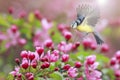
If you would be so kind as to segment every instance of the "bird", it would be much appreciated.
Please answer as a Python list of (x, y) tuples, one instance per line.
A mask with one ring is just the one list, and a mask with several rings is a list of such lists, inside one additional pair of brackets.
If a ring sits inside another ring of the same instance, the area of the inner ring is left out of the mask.
[(85, 3), (87, 4), (83, 3), (85, 4), (81, 3), (83, 4), (79, 5), (78, 6), (76, 9), (77, 13), (76, 20), (74, 20), (71, 24), (71, 28), (77, 30), (77, 31), (86, 33), (87, 36), (89, 33), (92, 33), (94, 36), (97, 44), (99, 45), (104, 43), (104, 42), (99, 34), (96, 30), (95, 27), (98, 22), (99, 22), (100, 16), (100, 12), (97, 6), (94, 6), (90, 4)]

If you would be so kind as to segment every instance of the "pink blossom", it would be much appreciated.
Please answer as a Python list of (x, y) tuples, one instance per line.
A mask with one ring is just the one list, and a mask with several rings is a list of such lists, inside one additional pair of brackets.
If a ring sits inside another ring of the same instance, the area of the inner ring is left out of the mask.
[(28, 68), (30, 64), (26, 58), (23, 58), (22, 60), (21, 67), (25, 69), (27, 69)]
[(27, 51), (30, 53), (28, 54), (32, 54), (36, 56), (35, 57), (33, 60), (34, 61), (39, 61), (39, 58), (43, 55), (39, 56), (40, 55), (36, 52)]
[(77, 76), (78, 75), (77, 70), (77, 68), (71, 67), (68, 69), (68, 75), (73, 78)]
[(15, 67), (15, 70), (9, 73), (12, 74), (14, 76), (15, 76), (19, 73), (20, 67)]
[(96, 56), (94, 55), (90, 55), (92, 56), (88, 56), (86, 59), (87, 64), (89, 65), (94, 64), (95, 60), (96, 60)]
[(7, 48), (11, 47), (9, 46), (14, 46), (18, 44), (23, 45), (27, 44), (26, 43), (26, 40), (23, 38), (21, 38), (20, 33), (18, 30), (17, 26), (16, 25), (12, 25), (7, 31), (7, 35), (10, 35), (5, 37), (7, 37), (6, 49)]
[(48, 48), (53, 47), (53, 43), (51, 39), (48, 39), (44, 41), (44, 46)]
[(62, 62), (67, 62), (69, 59), (69, 55), (67, 54), (63, 54), (62, 57)]
[(97, 68), (99, 64), (100, 63), (96, 62), (95, 63), (96, 57), (95, 55), (90, 55), (92, 56), (88, 56), (86, 59), (85, 64), (84, 62), (85, 68), (85, 73), (87, 80), (103, 80), (101, 79), (102, 73), (101, 72), (97, 70)]
[(60, 42), (62, 43), (58, 44), (58, 50), (65, 53), (69, 52), (72, 48), (72, 43), (68, 43), (68, 44), (65, 42)]
[[(45, 31), (41, 29), (42, 30), (38, 29), (37, 30), (35, 33), (34, 37), (33, 38), (34, 46), (37, 47), (43, 47), (44, 45), (44, 43), (42, 43), (46, 40), (50, 39), (50, 37), (47, 31)], [(44, 35), (43, 36), (43, 34), (44, 34)]]
[(0, 41), (6, 40), (7, 38), (8, 37), (4, 34), (0, 32)]
[(19, 38), (18, 40), (18, 44), (23, 45), (25, 45), (27, 43), (26, 39), (22, 38)]
[(50, 53), (50, 51), (48, 51), (46, 56), (44, 56), (48, 58), (47, 59), (51, 62), (56, 62), (59, 58), (59, 54), (54, 53)]
[(53, 25), (53, 23), (52, 22), (48, 22), (47, 19), (43, 18), (41, 21), (42, 26), (43, 30), (47, 31), (46, 30), (48, 31)]

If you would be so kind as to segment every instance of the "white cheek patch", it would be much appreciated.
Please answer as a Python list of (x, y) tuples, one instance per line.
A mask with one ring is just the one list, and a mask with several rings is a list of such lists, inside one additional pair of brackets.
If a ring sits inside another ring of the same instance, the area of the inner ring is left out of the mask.
[(73, 29), (77, 28), (77, 23), (75, 22), (72, 26), (72, 28), (75, 28)]

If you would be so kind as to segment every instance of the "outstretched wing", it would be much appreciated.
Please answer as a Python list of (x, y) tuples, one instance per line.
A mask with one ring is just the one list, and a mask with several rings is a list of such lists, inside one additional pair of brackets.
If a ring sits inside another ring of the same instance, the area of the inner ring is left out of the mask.
[(95, 26), (97, 23), (99, 19), (100, 14), (99, 16), (100, 13), (99, 12), (99, 8), (97, 6), (87, 3), (82, 3), (76, 8), (77, 12), (77, 17), (83, 16), (84, 17), (85, 17), (88, 25), (95, 27)]
[(77, 13), (77, 17), (82, 16), (86, 17), (88, 15), (90, 11), (90, 5), (89, 5), (85, 3), (81, 3), (81, 5), (80, 3), (76, 9)]
[(97, 6), (92, 6), (94, 7), (90, 7), (92, 8), (91, 11), (87, 16), (87, 24), (93, 27), (95, 27), (98, 22), (100, 18), (100, 14), (99, 9)]

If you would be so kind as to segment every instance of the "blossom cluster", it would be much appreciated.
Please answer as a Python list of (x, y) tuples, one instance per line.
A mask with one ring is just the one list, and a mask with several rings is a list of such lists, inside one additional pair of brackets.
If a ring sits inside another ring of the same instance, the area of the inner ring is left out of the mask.
[(19, 31), (17, 26), (15, 25), (10, 25), (12, 26), (8, 29), (6, 34), (3, 34), (1, 31), (0, 37), (0, 41), (6, 41), (6, 43), (5, 47), (8, 48), (11, 46), (14, 46), (18, 44), (19, 45), (24, 46), (26, 43), (27, 42), (25, 38), (22, 38)]
[[(33, 14), (28, 15), (28, 21), (25, 20), (27, 15), (24, 11), (19, 14), (18, 23), (14, 23), (14, 21), (9, 24), (11, 24), (6, 32), (6, 34), (2, 33), (0, 33), (0, 42), (5, 41), (6, 41), (6, 47), (7, 49), (11, 47), (12, 46), (21, 45), (25, 45), (25, 47), (21, 48), (24, 50), (20, 52), (20, 57), (15, 59), (16, 65), (13, 71), (11, 71), (9, 76), (10, 76), (8, 80), (40, 80), (38, 79), (44, 80), (48, 79), (53, 79), (58, 80), (56, 79), (61, 78), (61, 80), (69, 80), (73, 79), (78, 80), (102, 80), (104, 76), (106, 76), (106, 74), (104, 74), (104, 69), (106, 69), (106, 64), (109, 60), (108, 58), (104, 56), (104, 54), (109, 52), (109, 46), (105, 43), (99, 46), (96, 43), (92, 38), (87, 38), (82, 40), (75, 40), (77, 41), (73, 40), (78, 37), (82, 35), (77, 33), (77, 37), (76, 37), (68, 25), (63, 24), (59, 24), (55, 25), (55, 23), (43, 17), (41, 13), (37, 10), (35, 10)], [(119, 64), (119, 53), (117, 53), (111, 60), (110, 65), (111, 63), (111, 66), (115, 72), (115, 76), (119, 79), (119, 67), (118, 69)], [(11, 6), (9, 9), (9, 14), (11, 15), (15, 12)], [(96, 54), (98, 53), (103, 53), (103, 54)], [(112, 75), (107, 75), (107, 77), (110, 76)], [(35, 51), (33, 51), (34, 49), (35, 47)]]
[(116, 80), (119, 80), (120, 78), (120, 51), (117, 51), (114, 56), (114, 57), (111, 58), (110, 63), (111, 68), (114, 70), (114, 74), (116, 78)]
[[(19, 58), (16, 58), (15, 61), (17, 64), (17, 65), (13, 71), (9, 73), (13, 75), (14, 79), (20, 80), (25, 79), (30, 80), (34, 80), (39, 74), (39, 78), (42, 78), (47, 79), (51, 77), (51, 74), (55, 74), (53, 73), (58, 72), (67, 80), (71, 79), (71, 78), (79, 80), (83, 80), (85, 77), (88, 80), (101, 80), (101, 76), (102, 74), (101, 72), (97, 70), (98, 62), (96, 62), (96, 56), (94, 55), (88, 56), (83, 63), (79, 60), (75, 60), (72, 64), (70, 63), (72, 59), (69, 53), (67, 52), (73, 51), (72, 47), (70, 48), (68, 47), (73, 46), (71, 42), (71, 46), (69, 42), (68, 44), (64, 42), (60, 42), (55, 50), (55, 46), (54, 48), (52, 41), (48, 40), (46, 40), (43, 47), (36, 47), (36, 48), (35, 52), (27, 51), (26, 50), (21, 52), (20, 54), (21, 58), (21, 62)], [(78, 43), (77, 45), (79, 46)], [(85, 69), (82, 69), (83, 68)]]
[[(80, 73), (78, 73), (78, 70), (83, 66), (81, 62), (77, 61), (78, 62), (75, 62), (74, 66), (70, 66), (72, 65), (65, 63), (69, 61), (69, 55), (67, 54), (62, 54), (61, 56), (58, 50), (53, 50), (52, 52), (48, 51), (46, 54), (43, 52), (43, 48), (39, 47), (40, 48), (37, 48), (35, 52), (26, 51), (22, 51), (21, 54), (22, 60), (20, 64), (20, 61), (17, 57), (15, 60), (18, 65), (19, 66), (16, 66), (14, 71), (10, 72), (14, 77), (14, 79), (21, 80), (24, 78), (28, 80), (34, 80), (36, 76), (42, 72), (44, 72), (43, 74), (39, 75), (39, 77), (43, 77), (45, 78), (49, 77), (49, 75), (57, 71), (65, 74), (65, 73), (67, 74), (63, 76), (66, 76), (72, 78), (78, 77), (76, 76)], [(102, 73), (96, 70), (98, 63), (93, 60), (92, 59), (96, 56), (88, 56), (86, 59), (85, 64), (84, 62), (85, 70), (85, 74), (87, 79), (90, 80), (94, 80), (98, 79), (100, 80)], [(54, 69), (52, 70), (49, 69), (53, 64), (54, 63), (58, 61), (59, 59), (61, 62), (61, 64), (65, 64), (60, 66), (60, 63), (58, 66), (54, 66)], [(33, 73), (32, 69), (36, 70)], [(82, 80), (82, 76), (81, 77), (80, 75), (81, 79)], [(88, 58), (88, 57), (90, 57), (92, 58)], [(91, 60), (89, 61), (88, 59), (89, 59)], [(24, 69), (24, 71), (21, 70)], [(47, 70), (48, 68), (48, 71), (45, 70)], [(91, 75), (91, 79), (90, 77)], [(79, 78), (77, 79), (79, 80)]]

